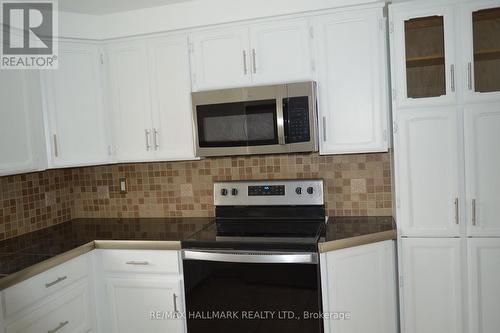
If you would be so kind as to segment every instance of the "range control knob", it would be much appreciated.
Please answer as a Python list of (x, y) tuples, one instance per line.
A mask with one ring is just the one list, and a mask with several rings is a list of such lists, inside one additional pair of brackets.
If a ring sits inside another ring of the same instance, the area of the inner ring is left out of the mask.
[(297, 195), (301, 195), (302, 193), (302, 188), (301, 187), (297, 187), (295, 190), (295, 191)]
[(313, 194), (314, 192), (314, 188), (312, 187), (308, 187), (307, 190), (308, 195), (309, 194)]
[(235, 188), (234, 187), (231, 191), (231, 193), (234, 197), (235, 196), (238, 194), (238, 190)]
[(226, 196), (228, 194), (228, 190), (224, 188), (222, 189), (221, 190), (221, 194), (222, 196)]

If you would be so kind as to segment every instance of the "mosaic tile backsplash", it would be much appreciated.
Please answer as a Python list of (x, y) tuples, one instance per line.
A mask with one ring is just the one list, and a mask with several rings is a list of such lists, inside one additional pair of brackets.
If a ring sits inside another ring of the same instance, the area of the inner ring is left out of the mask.
[[(390, 158), (388, 153), (349, 155), (321, 156), (314, 154), (299, 154), (211, 158), (198, 161), (125, 164), (56, 170), (0, 178), (0, 240), (12, 237), (76, 218), (165, 217), (210, 217), (214, 215), (212, 186), (214, 181), (228, 180), (324, 178), (328, 215), (333, 216), (392, 216)], [(128, 192), (122, 195), (119, 190), (119, 178), (127, 178)]]

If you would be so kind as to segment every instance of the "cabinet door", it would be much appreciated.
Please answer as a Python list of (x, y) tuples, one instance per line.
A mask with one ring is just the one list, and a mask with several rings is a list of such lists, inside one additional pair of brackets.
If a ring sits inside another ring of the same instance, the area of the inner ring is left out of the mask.
[(461, 240), (457, 238), (442, 239), (436, 238), (432, 239), (402, 239), (402, 299), (403, 333), (437, 333), (450, 332), (459, 333), (463, 332), (462, 313), (463, 315), (462, 304), (461, 258), (460, 254)]
[(192, 38), (192, 54), (191, 63), (193, 74), (193, 90), (207, 90), (221, 88), (230, 88), (238, 86), (245, 86), (251, 84), (251, 73), (248, 32), (248, 28), (229, 28), (225, 30), (221, 30), (193, 33)]
[(352, 317), (348, 320), (342, 320), (324, 319), (326, 333), (356, 333), (360, 332), (383, 333), (397, 333), (396, 285), (395, 264), (395, 241), (387, 241), (378, 243), (329, 252), (321, 255), (321, 261), (323, 305), (323, 312), (327, 313), (340, 312), (348, 312)]
[(455, 66), (454, 41), (455, 34), (454, 27), (454, 6), (422, 6), (418, 4), (411, 3), (391, 6), (391, 56), (394, 93), (398, 107), (411, 106), (454, 104), (456, 87), (455, 76), (456, 70)]
[(462, 199), (459, 194), (458, 185), (459, 181), (458, 172), (459, 159), (458, 154), (458, 112), (456, 108), (433, 108), (426, 110), (419, 109), (413, 110), (407, 110), (399, 113), (397, 123), (397, 132), (395, 137), (397, 178), (399, 189), (398, 193), (399, 207), (399, 224), (403, 236), (439, 237), (458, 236), (460, 219), (459, 209)]
[(115, 333), (135, 333), (139, 332), (146, 333), (171, 332), (181, 333), (185, 331), (185, 325), (182, 319), (178, 318), (171, 318), (167, 317), (183, 310), (181, 287), (180, 281), (164, 276), (160, 278), (142, 277), (138, 276), (129, 278), (106, 278), (107, 292), (112, 324), (112, 331)]
[(467, 80), (464, 80), (465, 84), (466, 99), (470, 101), (491, 100), (500, 101), (500, 3), (497, 1), (485, 0), (487, 1), (476, 1), (462, 5), (462, 18), (464, 33), (464, 49), (465, 63), (467, 67)]
[(496, 238), (471, 239), (467, 239), (468, 245), (469, 293), (470, 332), (481, 333), (495, 333), (500, 332), (500, 317), (497, 310), (500, 309), (500, 239)]
[(151, 67), (152, 105), (154, 121), (154, 147), (157, 159), (169, 160), (184, 159), (194, 159), (193, 127), (191, 97), (191, 87), (189, 61), (188, 40), (187, 35), (182, 35), (151, 40), (148, 44), (149, 56)]
[(465, 145), (466, 166), (467, 214), (469, 222), (467, 232), (468, 236), (500, 236), (500, 150), (498, 146), (500, 142), (500, 104), (485, 104), (474, 106), (466, 107), (464, 113)]
[(145, 42), (139, 41), (129, 41), (131, 42), (115, 43), (110, 45), (108, 50), (109, 58), (109, 82), (112, 93), (114, 132), (116, 152), (116, 160), (121, 161), (142, 161), (153, 158), (153, 140), (151, 110), (151, 102), (148, 60)]
[(266, 24), (257, 25), (250, 27), (250, 40), (251, 48), (250, 52), (253, 83), (257, 84), (272, 83), (281, 83), (291, 81), (312, 80), (311, 42), (309, 25), (307, 19), (303, 19)]
[(47, 71), (44, 79), (47, 96), (47, 117), (49, 121), (50, 154), (51, 166), (58, 167), (83, 165), (104, 163), (109, 161), (108, 130), (108, 118), (105, 112), (103, 94), (101, 54), (98, 46), (92, 44), (72, 43), (61, 43), (59, 47), (59, 69), (54, 71)]
[(383, 25), (382, 9), (365, 11), (347, 12), (314, 18), (315, 24), (315, 43), (318, 56), (317, 70), (319, 79), (318, 83), (319, 95), (321, 154), (336, 154), (387, 151), (387, 87), (385, 47), (385, 35)]
[(7, 70), (2, 70), (0, 77), (0, 99), (1, 103), (0, 112), (0, 176), (33, 171), (44, 168), (46, 163), (44, 142), (42, 104), (39, 71)]

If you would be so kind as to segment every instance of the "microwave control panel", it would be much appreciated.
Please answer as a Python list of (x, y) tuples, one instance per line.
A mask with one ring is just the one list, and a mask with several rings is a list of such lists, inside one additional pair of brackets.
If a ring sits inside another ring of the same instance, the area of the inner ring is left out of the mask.
[(297, 143), (310, 141), (310, 135), (309, 110), (308, 97), (304, 96), (305, 97), (292, 97), (283, 100), (283, 104), (285, 121), (285, 139), (286, 143)]

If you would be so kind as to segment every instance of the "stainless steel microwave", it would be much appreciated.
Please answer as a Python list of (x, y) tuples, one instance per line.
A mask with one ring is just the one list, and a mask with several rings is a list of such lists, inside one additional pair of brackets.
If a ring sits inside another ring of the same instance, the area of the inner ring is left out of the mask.
[(238, 155), (302, 152), (318, 151), (317, 111), (316, 82), (306, 82), (254, 87), (229, 89), (199, 92), (192, 93), (194, 123), (196, 138), (196, 152), (199, 157)]

